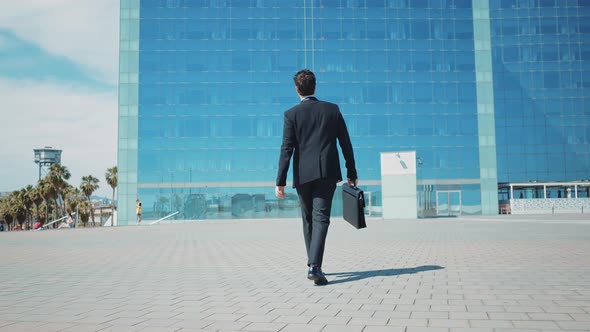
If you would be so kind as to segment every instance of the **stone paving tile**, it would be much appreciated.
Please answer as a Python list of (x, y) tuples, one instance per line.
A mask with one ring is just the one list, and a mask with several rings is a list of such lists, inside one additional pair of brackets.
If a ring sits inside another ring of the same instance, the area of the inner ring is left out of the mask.
[[(37, 324), (44, 324), (47, 330), (93, 331), (98, 330), (200, 331), (205, 332), (318, 330), (322, 331), (402, 332), (425, 331), (471, 332), (534, 331), (540, 332), (590, 330), (590, 222), (571, 216), (566, 217), (580, 222), (571, 223), (557, 215), (547, 223), (538, 217), (469, 217), (446, 220), (385, 221), (371, 218), (369, 228), (359, 233), (339, 218), (333, 220), (328, 239), (324, 268), (331, 283), (324, 287), (315, 287), (305, 277), (306, 265), (299, 220), (208, 221), (149, 227), (126, 227), (98, 229), (77, 229), (71, 232), (12, 232), (0, 234), (0, 281), (0, 331), (40, 331)], [(261, 281), (260, 275), (272, 276)]]
[(383, 326), (367, 326), (361, 331), (366, 332), (404, 332), (407, 328), (403, 327)]
[(525, 313), (517, 313), (497, 312), (489, 312), (488, 315), (490, 319), (495, 320), (525, 320), (530, 319), (530, 316)]
[(95, 317), (89, 316), (91, 317), (86, 317), (80, 318), (74, 321), (74, 323), (79, 324), (103, 324), (112, 321), (116, 319), (116, 317)]
[(351, 316), (346, 314), (348, 312), (358, 312), (356, 311), (345, 311), (337, 309), (327, 309), (321, 310), (309, 309), (305, 311), (304, 310), (303, 315), (323, 316), (326, 317), (334, 317), (338, 315), (343, 316)]
[(413, 318), (423, 318), (427, 319), (431, 318), (436, 319), (448, 319), (449, 317), (449, 312), (439, 311), (431, 311), (425, 312), (416, 311), (412, 312), (410, 317)]
[(590, 328), (588, 322), (572, 321), (559, 321), (555, 322), (561, 329), (570, 330), (590, 330)]
[(249, 314), (239, 319), (240, 322), (261, 322), (268, 323), (273, 321), (279, 317), (278, 315), (263, 315)]
[(281, 323), (302, 324), (307, 324), (311, 322), (311, 320), (315, 318), (315, 316), (295, 315), (282, 315), (277, 318), (273, 322), (277, 323)]
[(393, 318), (388, 320), (387, 325), (391, 326), (416, 327), (425, 327), (429, 324), (427, 319), (393, 319)]
[(469, 325), (472, 327), (484, 327), (497, 329), (498, 328), (512, 328), (513, 326), (512, 322), (507, 320), (498, 320), (493, 319), (489, 320), (469, 320)]
[(372, 317), (383, 318), (389, 318), (406, 319), (410, 318), (411, 312), (400, 312), (396, 311), (376, 310)]
[(252, 323), (246, 322), (240, 322), (221, 321), (217, 321), (213, 322), (204, 328), (215, 331), (220, 330), (229, 330), (227, 331), (233, 330), (238, 331), (251, 324)]
[(11, 324), (7, 324), (1, 327), (0, 326), (0, 331), (39, 331), (39, 327), (47, 323), (41, 322), (12, 322)]
[(337, 314), (336, 316), (341, 317), (346, 317), (365, 318), (369, 318), (374, 316), (375, 311), (371, 310), (370, 311), (366, 310), (340, 310)]
[(448, 319), (429, 319), (428, 322), (428, 326), (431, 327), (440, 327), (457, 328), (462, 327), (460, 328), (469, 327), (469, 322), (468, 320)]
[[(327, 325), (320, 331), (323, 332), (361, 332), (365, 330), (367, 328), (364, 326), (351, 326), (331, 325)], [(306, 330), (301, 330), (297, 332), (305, 331)]]
[(147, 326), (149, 327), (145, 327), (137, 331), (146, 332), (175, 332), (179, 330), (176, 328), (171, 328), (155, 327)]
[(324, 332), (326, 331), (325, 327), (327, 326), (320, 324), (302, 324), (290, 323), (292, 324), (287, 324), (285, 327), (280, 330), (280, 332), (318, 332), (322, 331)]
[[(69, 332), (90, 332), (99, 331), (110, 327), (109, 325), (95, 324), (76, 324), (76, 325), (66, 328), (60, 331)], [(133, 328), (129, 330), (133, 331)]]
[(316, 317), (312, 319), (310, 323), (312, 324), (323, 325), (346, 325), (351, 319), (351, 317), (341, 316), (334, 317), (324, 316), (316, 316)]
[(362, 304), (353, 304), (347, 303), (349, 304), (331, 304), (328, 306), (328, 310), (360, 310), (362, 306)]
[(467, 311), (472, 312), (489, 312), (487, 313), (496, 312), (504, 312), (506, 311), (504, 307), (503, 306), (479, 305), (469, 305), (471, 306), (467, 306)]
[(133, 332), (142, 330), (145, 327), (131, 326), (125, 326), (121, 325), (119, 326), (111, 326), (100, 330), (100, 332)]
[(492, 332), (495, 330), (492, 328), (475, 328), (469, 327), (471, 328), (452, 328), (451, 327), (450, 332)]
[(489, 319), (489, 315), (487, 313), (483, 312), (450, 312), (449, 314), (449, 318), (452, 319)]
[(244, 328), (242, 329), (245, 331), (268, 331), (277, 332), (284, 328), (287, 324), (281, 323), (252, 323)]
[(0, 319), (0, 328), (6, 326), (11, 325), (16, 323), (17, 322), (11, 321), (1, 321)]
[(496, 332), (541, 332), (541, 330), (533, 329), (526, 329), (508, 328), (497, 328), (493, 330)]
[(406, 332), (449, 332), (449, 330), (448, 328), (436, 327), (415, 327), (411, 326), (406, 328)]
[(555, 322), (551, 321), (534, 321), (528, 320), (530, 321), (512, 321), (513, 325), (517, 328), (524, 329), (554, 329), (558, 328), (557, 324)]
[(564, 321), (573, 320), (572, 316), (570, 315), (574, 315), (576, 314), (567, 315), (569, 314), (555, 313), (528, 313), (528, 317), (529, 316), (531, 320), (540, 321)]
[(181, 320), (161, 319), (149, 319), (147, 320), (142, 322), (136, 325), (137, 326), (152, 327), (170, 327), (179, 323), (180, 321)]
[(544, 306), (542, 308), (544, 312), (553, 313), (564, 313), (568, 314), (579, 313), (585, 313), (584, 309), (579, 307), (569, 307), (549, 306)]
[(571, 316), (574, 320), (579, 321), (585, 321), (590, 322), (590, 314), (582, 314), (572, 313), (568, 316)]
[(383, 326), (387, 324), (389, 320), (389, 319), (385, 318), (367, 317), (352, 317), (350, 321), (347, 323), (350, 325), (355, 325), (368, 326), (372, 325)]

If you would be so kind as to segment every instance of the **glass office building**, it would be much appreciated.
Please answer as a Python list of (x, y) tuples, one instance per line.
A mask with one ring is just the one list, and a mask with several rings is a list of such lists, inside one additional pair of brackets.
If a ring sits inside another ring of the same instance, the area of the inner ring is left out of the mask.
[[(417, 151), (418, 215), (498, 214), (498, 181), (564, 181), (590, 178), (590, 130), (588, 105), (590, 101), (590, 1), (576, 0), (273, 0), (121, 0), (121, 18), (119, 129), (119, 224), (134, 223), (135, 198), (143, 201), (144, 220), (156, 219), (176, 212), (179, 219), (262, 218), (294, 217), (300, 215), (294, 190), (282, 201), (274, 199), (274, 185), (282, 136), (283, 112), (298, 102), (292, 79), (295, 72), (306, 67), (317, 73), (317, 98), (338, 103), (347, 122), (355, 150), (358, 172), (369, 201), (368, 213), (379, 216), (381, 207), (380, 152)], [(342, 210), (338, 193), (332, 209), (336, 215)]]

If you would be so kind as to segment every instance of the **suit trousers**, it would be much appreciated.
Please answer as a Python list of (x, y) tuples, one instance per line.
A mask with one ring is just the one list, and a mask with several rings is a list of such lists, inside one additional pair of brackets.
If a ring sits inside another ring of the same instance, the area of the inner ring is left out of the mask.
[(303, 222), (303, 231), (308, 259), (308, 266), (317, 265), (321, 267), (323, 259), (326, 238), (330, 221), (332, 201), (336, 187), (337, 179), (325, 178), (302, 184), (296, 187), (300, 202)]

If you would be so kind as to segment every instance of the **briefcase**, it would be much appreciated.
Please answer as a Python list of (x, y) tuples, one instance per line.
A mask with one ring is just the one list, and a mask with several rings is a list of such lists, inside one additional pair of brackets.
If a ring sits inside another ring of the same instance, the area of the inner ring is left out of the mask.
[(358, 229), (365, 228), (366, 224), (364, 212), (365, 203), (364, 196), (364, 192), (357, 187), (350, 186), (345, 182), (342, 186), (343, 216), (344, 219), (354, 227)]

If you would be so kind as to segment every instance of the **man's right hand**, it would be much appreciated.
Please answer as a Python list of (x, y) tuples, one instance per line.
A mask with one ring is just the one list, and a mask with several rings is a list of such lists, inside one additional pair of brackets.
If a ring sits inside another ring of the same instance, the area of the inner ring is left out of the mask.
[(284, 199), (285, 197), (285, 186), (276, 186), (275, 191), (275, 193), (276, 197), (280, 199)]
[(347, 180), (349, 186), (352, 186), (357, 187), (358, 183), (358, 178), (354, 180), (354, 181), (349, 178)]

